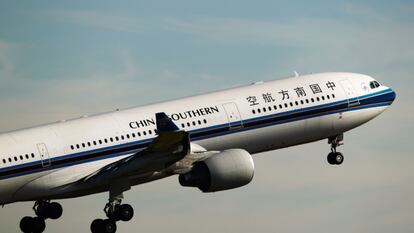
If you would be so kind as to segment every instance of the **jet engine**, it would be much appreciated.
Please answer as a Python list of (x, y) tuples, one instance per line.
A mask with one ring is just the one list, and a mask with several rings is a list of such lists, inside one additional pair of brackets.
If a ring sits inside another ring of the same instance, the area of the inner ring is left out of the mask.
[(253, 178), (254, 172), (254, 163), (252, 157), (247, 151), (240, 149), (231, 149), (216, 154), (202, 161), (195, 163), (191, 171), (187, 173), (179, 175), (179, 181), (182, 186), (199, 188), (203, 192), (213, 192), (231, 189), (240, 187), (250, 183)]

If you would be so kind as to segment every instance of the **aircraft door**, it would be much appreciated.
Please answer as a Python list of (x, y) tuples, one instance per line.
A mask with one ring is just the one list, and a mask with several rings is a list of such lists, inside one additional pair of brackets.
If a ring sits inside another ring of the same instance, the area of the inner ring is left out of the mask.
[(226, 113), (228, 119), (229, 125), (230, 130), (238, 129), (243, 127), (243, 124), (241, 116), (237, 106), (236, 103), (233, 102), (222, 104)]
[(351, 107), (356, 106), (360, 104), (358, 96), (357, 96), (354, 88), (351, 83), (348, 79), (343, 79), (345, 80), (341, 80), (340, 83), (345, 92), (346, 95), (348, 100), (348, 107)]
[(45, 167), (47, 167), (51, 165), (50, 157), (46, 146), (45, 143), (38, 143), (37, 146), (42, 162), (42, 166)]

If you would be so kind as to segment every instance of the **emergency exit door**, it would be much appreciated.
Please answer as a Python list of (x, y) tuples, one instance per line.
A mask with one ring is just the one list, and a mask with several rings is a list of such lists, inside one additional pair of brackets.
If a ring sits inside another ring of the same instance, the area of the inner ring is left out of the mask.
[(39, 152), (43, 167), (47, 167), (51, 165), (50, 157), (46, 146), (44, 143), (38, 143), (37, 146)]
[(348, 100), (348, 107), (351, 107), (356, 106), (360, 104), (358, 96), (357, 96), (354, 88), (351, 83), (348, 79), (343, 79), (345, 80), (341, 80), (340, 83), (345, 92), (346, 95)]
[(227, 103), (223, 104), (224, 109), (226, 113), (228, 119), (230, 131), (231, 130), (237, 129), (243, 127), (243, 124), (241, 116), (237, 106), (234, 102), (229, 102), (231, 103)]

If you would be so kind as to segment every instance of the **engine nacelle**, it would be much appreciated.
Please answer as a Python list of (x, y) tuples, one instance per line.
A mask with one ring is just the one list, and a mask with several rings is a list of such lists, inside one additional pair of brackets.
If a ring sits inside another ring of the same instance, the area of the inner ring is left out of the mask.
[(230, 149), (214, 155), (202, 161), (196, 163), (193, 167), (191, 171), (185, 174), (181, 174), (179, 177), (179, 181), (182, 186), (199, 188), (203, 192), (213, 192), (231, 189), (240, 187), (250, 183), (254, 175), (254, 163), (252, 157), (247, 151), (240, 149)]

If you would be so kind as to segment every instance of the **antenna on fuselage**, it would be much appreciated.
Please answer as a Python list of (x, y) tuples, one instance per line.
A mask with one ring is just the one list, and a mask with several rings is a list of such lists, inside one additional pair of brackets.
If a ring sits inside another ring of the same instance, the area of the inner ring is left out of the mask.
[(298, 77), (299, 75), (297, 71), (295, 69), (294, 73), (295, 77)]

